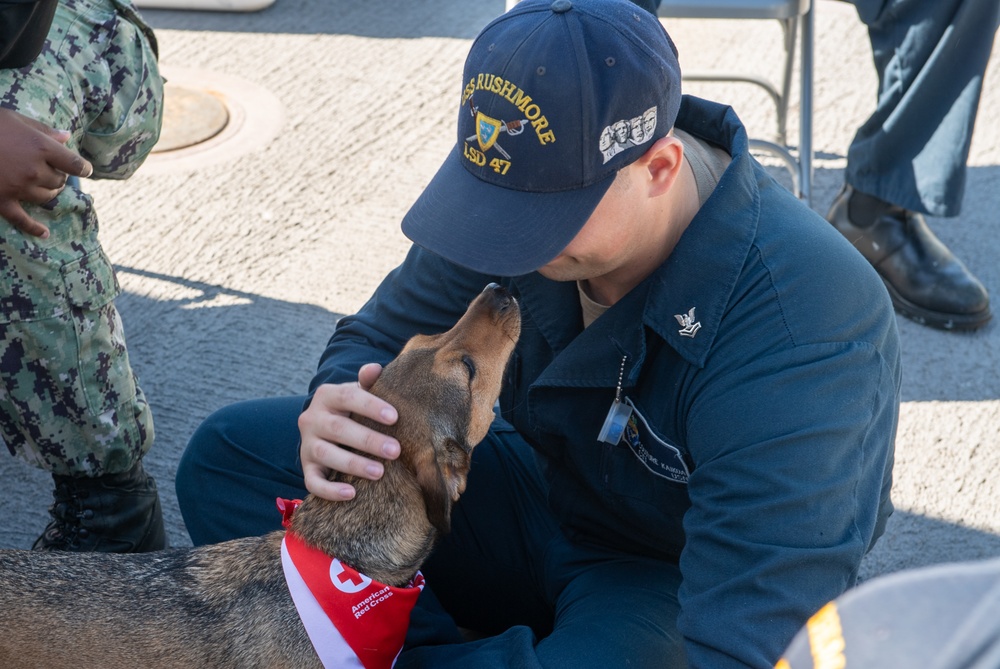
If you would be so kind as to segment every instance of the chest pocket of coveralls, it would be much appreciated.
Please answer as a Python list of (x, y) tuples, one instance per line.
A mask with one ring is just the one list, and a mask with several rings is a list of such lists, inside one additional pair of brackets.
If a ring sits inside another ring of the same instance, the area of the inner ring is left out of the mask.
[(682, 518), (690, 504), (687, 485), (691, 467), (689, 459), (681, 449), (659, 434), (648, 422), (644, 410), (627, 396), (625, 400), (633, 410), (619, 443), (606, 449), (603, 464), (606, 490), (618, 511), (640, 524), (658, 548), (677, 552), (683, 544)]

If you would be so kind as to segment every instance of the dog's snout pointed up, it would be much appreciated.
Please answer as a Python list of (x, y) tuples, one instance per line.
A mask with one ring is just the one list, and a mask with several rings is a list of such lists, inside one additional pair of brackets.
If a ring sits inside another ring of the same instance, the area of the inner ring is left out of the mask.
[(483, 292), (489, 295), (493, 298), (496, 309), (501, 312), (506, 310), (517, 304), (516, 301), (507, 289), (494, 282), (487, 285)]

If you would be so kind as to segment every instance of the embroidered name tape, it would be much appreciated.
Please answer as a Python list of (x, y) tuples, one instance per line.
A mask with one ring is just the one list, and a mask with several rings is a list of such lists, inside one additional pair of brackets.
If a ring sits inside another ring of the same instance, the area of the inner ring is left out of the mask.
[(687, 484), (690, 474), (688, 467), (677, 447), (656, 435), (630, 399), (626, 398), (625, 402), (634, 409), (624, 430), (623, 439), (638, 460), (654, 475), (679, 483)]

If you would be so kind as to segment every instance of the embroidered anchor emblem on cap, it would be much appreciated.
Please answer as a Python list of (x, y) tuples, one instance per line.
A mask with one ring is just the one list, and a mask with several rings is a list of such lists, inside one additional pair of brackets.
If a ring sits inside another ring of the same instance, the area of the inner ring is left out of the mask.
[(693, 338), (701, 326), (700, 322), (695, 320), (695, 307), (692, 307), (687, 314), (675, 314), (674, 317), (682, 327), (678, 332), (680, 335)]

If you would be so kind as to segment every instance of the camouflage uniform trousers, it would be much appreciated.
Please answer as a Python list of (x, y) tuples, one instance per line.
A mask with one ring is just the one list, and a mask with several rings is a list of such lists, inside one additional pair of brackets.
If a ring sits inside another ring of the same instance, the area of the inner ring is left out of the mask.
[[(57, 475), (95, 475), (128, 471), (150, 447), (154, 437), (151, 411), (129, 363), (120, 317), (113, 301), (121, 293), (113, 268), (98, 240), (98, 222), (91, 197), (70, 184), (55, 200), (43, 206), (25, 205), (28, 213), (51, 228), (48, 240), (27, 236), (0, 220), (0, 435), (11, 452)], [(68, 145), (93, 163), (95, 178), (126, 179), (139, 167), (160, 135), (163, 83), (157, 68), (155, 38), (127, 0), (61, 0), (40, 57), (24, 68), (0, 70), (0, 105), (72, 134)]]

